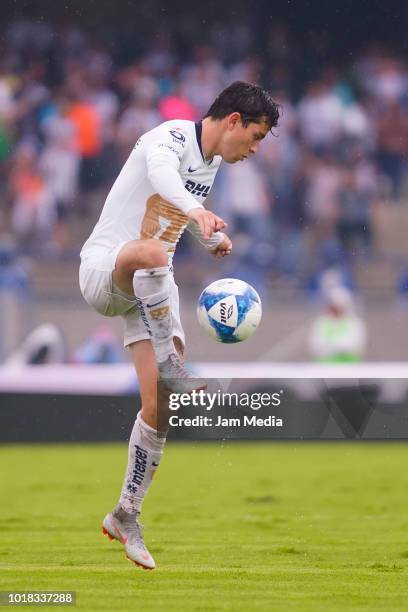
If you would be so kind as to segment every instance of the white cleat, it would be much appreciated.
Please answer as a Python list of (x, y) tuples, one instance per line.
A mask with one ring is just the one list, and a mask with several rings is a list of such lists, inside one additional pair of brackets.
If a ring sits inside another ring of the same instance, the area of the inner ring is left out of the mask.
[(168, 390), (178, 393), (190, 393), (195, 390), (206, 389), (207, 387), (207, 382), (203, 379), (198, 378), (193, 376), (185, 367), (177, 354), (173, 353), (163, 362), (159, 362), (158, 367), (160, 379)]
[(117, 539), (123, 544), (125, 549), (127, 558), (134, 563), (144, 569), (153, 570), (156, 566), (155, 561), (145, 546), (141, 529), (141, 526), (138, 521), (138, 517), (139, 513), (133, 514), (126, 513), (119, 504), (112, 512), (106, 515), (102, 525), (102, 533), (110, 538), (110, 540)]

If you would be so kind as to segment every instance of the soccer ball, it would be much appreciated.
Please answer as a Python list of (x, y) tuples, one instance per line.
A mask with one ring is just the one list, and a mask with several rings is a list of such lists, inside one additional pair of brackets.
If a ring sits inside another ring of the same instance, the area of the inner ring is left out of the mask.
[(242, 280), (231, 278), (224, 278), (211, 283), (201, 294), (198, 300), (197, 309), (198, 321), (208, 335), (218, 341), (224, 343), (234, 343), (242, 341), (250, 337), (259, 325), (262, 314), (261, 300), (258, 294), (252, 286)]

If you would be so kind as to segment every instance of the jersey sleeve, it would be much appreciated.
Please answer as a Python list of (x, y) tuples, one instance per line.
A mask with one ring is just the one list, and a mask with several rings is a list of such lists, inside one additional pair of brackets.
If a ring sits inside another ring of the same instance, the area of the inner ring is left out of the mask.
[(204, 247), (209, 250), (215, 249), (224, 239), (225, 235), (219, 231), (213, 232), (209, 239), (205, 239), (199, 226), (194, 220), (190, 220), (186, 227), (186, 228), (198, 241)]
[(157, 139), (148, 146), (146, 154), (147, 172), (148, 178), (155, 190), (159, 193), (162, 198), (176, 206), (186, 214), (193, 208), (205, 208), (186, 190), (179, 172), (180, 163), (185, 153), (186, 143), (186, 136), (179, 130), (170, 129), (164, 128)]

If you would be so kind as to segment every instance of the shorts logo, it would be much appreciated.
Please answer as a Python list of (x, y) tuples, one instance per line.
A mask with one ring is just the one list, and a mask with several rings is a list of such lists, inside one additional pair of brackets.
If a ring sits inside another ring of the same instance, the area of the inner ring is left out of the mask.
[(185, 142), (185, 136), (176, 130), (170, 130), (170, 134), (177, 140), (181, 142)]
[(163, 307), (154, 309), (150, 311), (150, 314), (152, 318), (158, 320), (163, 318), (167, 316), (169, 312), (170, 309), (168, 305)]
[(193, 195), (198, 195), (205, 198), (208, 194), (210, 190), (210, 186), (208, 186), (198, 183), (193, 182), (192, 180), (188, 180), (185, 185), (185, 188)]

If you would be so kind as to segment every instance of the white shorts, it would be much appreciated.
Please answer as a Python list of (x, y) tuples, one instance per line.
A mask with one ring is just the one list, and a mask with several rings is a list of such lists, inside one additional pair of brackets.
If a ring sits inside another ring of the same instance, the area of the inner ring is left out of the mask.
[[(124, 319), (124, 346), (126, 347), (137, 341), (150, 338), (142, 320), (133, 296), (126, 294), (113, 283), (112, 273), (116, 266), (116, 259), (119, 252), (126, 242), (110, 250), (99, 248), (92, 249), (86, 253), (81, 262), (79, 270), (79, 283), (82, 294), (87, 303), (99, 313), (107, 317), (120, 316)], [(180, 339), (184, 348), (185, 342), (185, 337), (180, 318), (178, 288), (174, 280), (173, 274), (169, 274), (170, 303), (173, 325), (173, 335)]]

